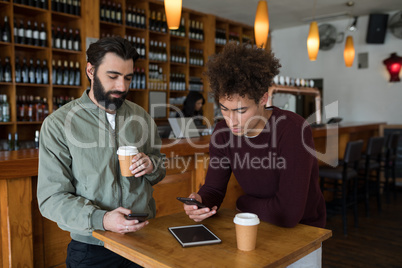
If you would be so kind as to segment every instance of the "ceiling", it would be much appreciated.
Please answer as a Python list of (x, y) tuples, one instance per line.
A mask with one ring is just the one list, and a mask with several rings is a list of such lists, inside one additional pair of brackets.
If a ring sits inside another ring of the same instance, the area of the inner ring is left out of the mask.
[[(402, 0), (354, 0), (354, 6), (350, 7), (346, 6), (347, 0), (268, 0), (268, 5), (270, 25), (270, 30), (286, 28), (306, 24), (308, 24), (313, 16), (314, 1), (316, 1), (315, 16), (318, 22), (327, 20), (331, 17), (331, 19), (344, 19), (351, 16), (358, 16), (367, 15), (371, 13), (380, 13), (398, 10), (402, 10)], [(219, 17), (228, 19), (248, 25), (253, 26), (258, 0), (182, 0), (183, 6), (187, 8), (205, 13), (213, 14)]]

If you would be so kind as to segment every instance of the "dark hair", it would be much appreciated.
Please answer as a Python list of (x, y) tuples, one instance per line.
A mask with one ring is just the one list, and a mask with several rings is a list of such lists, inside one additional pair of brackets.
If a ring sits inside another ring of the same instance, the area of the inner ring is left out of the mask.
[(202, 99), (202, 103), (203, 105), (205, 104), (205, 100), (202, 94), (198, 92), (194, 91), (190, 91), (185, 100), (183, 105), (183, 109), (182, 111), (184, 116), (187, 117), (191, 117), (196, 116), (203, 115), (202, 110), (198, 111), (195, 111), (194, 106), (195, 108), (195, 104), (198, 100)]
[(242, 97), (248, 96), (248, 98), (253, 99), (257, 104), (261, 98), (268, 90), (268, 88), (272, 83), (273, 78), (279, 73), (280, 64), (278, 59), (274, 57), (274, 54), (270, 51), (258, 48), (250, 44), (238, 44), (235, 42), (229, 42), (220, 53), (211, 57), (207, 63), (206, 75), (208, 76), (210, 85), (214, 99), (218, 104), (219, 98), (231, 96), (237, 94)]
[[(139, 55), (134, 47), (130, 43), (129, 41), (121, 37), (106, 37), (98, 40), (90, 45), (86, 52), (87, 56), (87, 62), (91, 63), (96, 69), (102, 62), (106, 53), (111, 52), (122, 58), (123, 60), (127, 60), (132, 59), (134, 64), (135, 60), (138, 59)], [(91, 82), (89, 78), (87, 79)]]

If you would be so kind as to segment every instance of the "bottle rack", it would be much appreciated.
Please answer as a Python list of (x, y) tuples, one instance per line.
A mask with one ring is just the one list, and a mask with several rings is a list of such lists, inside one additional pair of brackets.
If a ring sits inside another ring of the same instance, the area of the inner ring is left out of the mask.
[[(171, 99), (182, 101), (190, 89), (200, 91), (207, 101), (203, 108), (205, 117), (213, 124), (214, 112), (214, 105), (208, 98), (209, 85), (203, 74), (208, 57), (221, 51), (224, 45), (215, 41), (218, 31), (221, 41), (229, 42), (231, 36), (236, 36), (239, 42), (246, 42), (253, 37), (253, 27), (214, 16), (184, 8), (182, 10), (182, 23), (179, 29), (175, 31), (171, 31), (167, 28), (163, 1), (151, 0), (136, 1), (132, 0), (96, 0), (80, 1), (79, 12), (73, 8), (68, 12), (57, 11), (53, 4), (60, 1), (47, 0), (47, 9), (24, 5), (9, 1), (0, 0), (0, 18), (2, 26), (4, 19), (7, 15), (11, 29), (11, 42), (0, 42), (0, 57), (4, 65), (4, 57), (9, 56), (12, 68), (12, 83), (0, 82), (0, 94), (6, 94), (10, 107), (10, 122), (0, 122), (0, 140), (7, 140), (8, 133), (14, 133), (18, 132), (20, 140), (33, 140), (35, 131), (40, 129), (42, 121), (34, 121), (22, 122), (17, 120), (17, 100), (19, 95), (36, 96), (47, 99), (50, 113), (55, 110), (52, 105), (60, 106), (67, 99), (80, 97), (83, 91), (89, 84), (85, 75), (84, 68), (86, 61), (86, 37), (99, 38), (106, 36), (121, 36), (127, 38), (142, 54), (135, 64), (135, 72), (140, 80), (131, 87), (128, 98), (141, 106), (149, 112), (149, 93), (156, 91), (166, 92), (166, 103), (174, 105), (181, 109), (181, 105)], [(33, 84), (15, 83), (16, 56), (22, 61), (25, 56), (27, 60), (32, 57), (36, 65), (36, 59), (46, 60), (49, 70), (49, 84)], [(17, 43), (14, 37), (14, 18), (19, 26), (21, 19), (26, 24), (27, 20), (31, 19), (31, 27), (35, 20), (40, 28), (41, 23), (45, 24), (47, 38), (45, 46), (36, 46)], [(56, 67), (59, 60), (64, 64), (64, 60), (74, 63), (78, 62), (81, 68), (80, 78), (81, 86), (56, 84), (52, 77), (52, 62), (55, 61)], [(80, 50), (56, 48), (52, 41), (57, 31), (57, 27), (69, 29), (78, 30), (81, 41)], [(105, 12), (109, 1), (115, 8), (114, 13), (115, 19), (105, 19)], [(172, 60), (176, 52), (185, 58), (185, 62)], [(167, 117), (155, 118), (158, 123), (165, 122), (171, 109), (167, 108)], [(156, 46), (156, 57), (149, 57), (154, 51)], [(151, 42), (158, 44), (151, 48)], [(155, 20), (151, 17), (154, 11)], [(52, 102), (56, 96), (56, 104)], [(153, 27), (156, 20), (157, 27)]]

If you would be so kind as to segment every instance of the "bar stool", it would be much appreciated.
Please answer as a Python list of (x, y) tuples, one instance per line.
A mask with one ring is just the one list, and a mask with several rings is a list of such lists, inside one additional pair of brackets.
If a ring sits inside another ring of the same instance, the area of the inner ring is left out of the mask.
[(347, 235), (347, 207), (353, 206), (354, 216), (354, 223), (356, 227), (358, 226), (357, 203), (357, 177), (358, 175), (357, 170), (359, 162), (361, 158), (361, 152), (363, 147), (363, 143), (362, 139), (357, 141), (351, 141), (347, 143), (342, 163), (335, 168), (329, 167), (319, 167), (320, 184), (321, 190), (333, 192), (335, 198), (329, 203), (327, 203), (327, 211), (331, 212), (330, 204), (334, 204), (333, 212), (339, 212), (339, 202), (340, 200), (340, 205), (343, 223), (343, 229), (344, 235)]
[[(381, 211), (380, 181), (381, 168), (382, 150), (384, 142), (384, 137), (371, 137), (368, 142), (366, 153), (362, 158), (362, 159), (359, 163), (359, 171), (363, 180), (364, 184), (363, 189), (366, 213), (366, 216), (369, 216), (369, 200), (370, 194), (374, 189), (377, 200), (378, 211)], [(370, 175), (375, 171), (375, 176)], [(370, 180), (375, 177), (374, 181)]]
[(394, 193), (394, 198), (396, 198), (396, 171), (395, 173), (396, 168), (397, 150), (399, 137), (400, 133), (398, 132), (391, 132), (387, 137), (387, 139), (385, 145), (385, 149), (384, 156), (382, 162), (382, 170), (384, 170), (385, 180), (384, 184), (384, 188), (386, 196), (387, 203), (391, 202), (390, 201), (390, 186), (389, 179), (390, 171), (392, 174), (392, 186)]

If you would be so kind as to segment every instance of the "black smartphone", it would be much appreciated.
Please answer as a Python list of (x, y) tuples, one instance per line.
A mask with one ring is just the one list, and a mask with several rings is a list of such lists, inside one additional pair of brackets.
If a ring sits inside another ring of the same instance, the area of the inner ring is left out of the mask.
[(199, 209), (200, 208), (206, 208), (207, 206), (201, 203), (195, 199), (193, 198), (177, 197), (177, 201), (178, 200), (188, 205), (197, 205)]
[(143, 222), (147, 220), (149, 214), (147, 213), (132, 213), (127, 215), (124, 217), (128, 220), (138, 220), (139, 222)]

